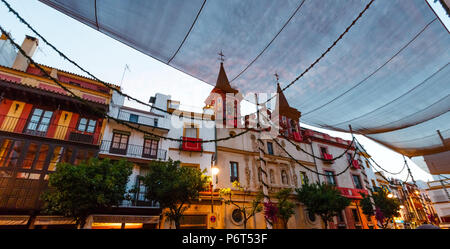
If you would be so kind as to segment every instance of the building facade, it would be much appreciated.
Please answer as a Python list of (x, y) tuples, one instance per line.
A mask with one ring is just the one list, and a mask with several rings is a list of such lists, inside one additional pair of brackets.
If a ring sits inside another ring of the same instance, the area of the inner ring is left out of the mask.
[[(62, 162), (76, 163), (97, 155), (105, 125), (103, 117), (85, 107), (83, 103), (77, 100), (47, 77), (35, 66), (30, 64), (22, 54), (17, 54), (12, 67), (0, 66), (0, 226), (20, 227), (27, 226), (45, 226), (49, 224), (72, 224), (68, 221), (61, 218), (59, 223), (41, 215), (39, 210), (42, 204), (39, 197), (47, 187), (49, 175), (54, 171), (57, 163)], [(94, 80), (43, 65), (39, 65), (50, 75), (98, 110), (106, 112), (111, 98), (111, 90)], [(38, 39), (27, 36), (22, 44), (22, 48), (31, 58), (38, 45)]]

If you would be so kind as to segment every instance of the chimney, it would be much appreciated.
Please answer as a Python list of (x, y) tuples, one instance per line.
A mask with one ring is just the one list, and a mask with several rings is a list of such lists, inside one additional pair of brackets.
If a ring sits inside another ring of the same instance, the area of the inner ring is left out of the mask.
[[(38, 45), (38, 39), (27, 35), (24, 40), (21, 46), (22, 50), (30, 57), (32, 57)], [(23, 54), (19, 51), (18, 52), (16, 58), (13, 64), (12, 68), (22, 71), (26, 71), (28, 67), (29, 63), (29, 62)]]

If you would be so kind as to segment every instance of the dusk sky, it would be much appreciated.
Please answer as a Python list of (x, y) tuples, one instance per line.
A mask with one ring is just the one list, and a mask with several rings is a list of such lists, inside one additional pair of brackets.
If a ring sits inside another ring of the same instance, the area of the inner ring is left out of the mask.
[[(156, 60), (101, 33), (35, 0), (8, 0), (12, 7), (44, 37), (69, 57), (101, 80), (117, 85), (121, 85), (124, 92), (145, 102), (156, 93), (161, 93), (171, 95), (172, 99), (181, 101), (181, 108), (185, 110), (191, 110), (200, 112), (206, 98), (212, 89), (212, 86)], [(356, 136), (363, 144), (365, 148), (381, 166), (393, 172), (399, 171), (403, 165), (403, 156), (362, 136)], [(42, 64), (83, 75), (81, 71), (61, 57), (41, 40), (34, 56), (35, 60)], [(0, 3), (1, 26), (10, 32), (15, 41), (20, 44), (26, 35), (35, 36), (31, 31), (10, 13), (4, 5)], [(432, 180), (431, 176), (416, 166), (412, 161), (408, 159), (415, 180)], [(429, 2), (448, 28), (450, 24), (450, 20), (445, 14), (439, 3), (429, 0)], [(317, 130), (350, 140), (351, 136), (346, 133), (337, 132), (320, 129), (302, 124), (305, 127)], [(243, 114), (254, 111), (254, 105), (243, 101), (242, 110)], [(132, 102), (127, 102), (128, 106), (144, 109), (148, 108)], [(217, 77), (219, 69), (219, 61), (217, 61), (216, 70), (211, 72), (213, 78)], [(406, 170), (396, 177), (401, 180), (405, 180)], [(124, 73), (125, 65), (129, 66), (130, 70)], [(227, 61), (225, 61), (225, 70), (227, 67)]]

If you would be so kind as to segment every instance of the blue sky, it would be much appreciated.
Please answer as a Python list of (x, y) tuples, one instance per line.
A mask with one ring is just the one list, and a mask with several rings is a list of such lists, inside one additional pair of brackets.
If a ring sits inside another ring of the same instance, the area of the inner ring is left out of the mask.
[[(107, 82), (122, 86), (124, 92), (146, 102), (157, 92), (170, 95), (173, 99), (181, 101), (181, 108), (186, 110), (201, 111), (204, 101), (212, 89), (212, 86), (200, 81), (131, 48), (35, 0), (9, 0), (8, 2), (42, 35), (70, 58), (99, 78)], [(385, 168), (393, 172), (399, 171), (403, 165), (403, 157), (399, 154), (366, 138), (359, 136), (358, 138), (377, 162)], [(61, 57), (41, 41), (38, 49), (33, 58), (40, 63), (83, 75), (83, 73)], [(26, 35), (35, 35), (22, 24), (0, 2), (0, 14), (2, 27), (11, 32), (17, 43), (21, 43)], [(425, 181), (432, 180), (431, 176), (416, 166), (412, 161), (408, 159), (414, 177)], [(430, 0), (429, 2), (446, 25), (450, 27), (450, 22), (440, 5)], [(350, 134), (323, 130), (304, 125), (304, 126), (329, 133), (330, 135), (350, 139)], [(254, 110), (254, 106), (245, 102), (242, 107), (242, 112), (247, 113)], [(144, 109), (148, 109), (130, 101), (127, 105)], [(122, 83), (121, 81), (126, 63), (131, 71), (126, 71)], [(406, 179), (406, 171), (399, 175), (398, 179)], [(219, 67), (218, 63), (217, 70), (210, 73), (217, 75)]]

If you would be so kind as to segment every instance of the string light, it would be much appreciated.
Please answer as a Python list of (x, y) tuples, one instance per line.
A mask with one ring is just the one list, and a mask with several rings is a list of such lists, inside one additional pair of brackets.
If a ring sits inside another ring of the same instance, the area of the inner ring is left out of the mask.
[[(322, 53), (322, 55), (318, 58), (303, 72), (298, 76), (291, 82), (282, 89), (281, 88), (281, 92), (283, 92), (288, 88), (291, 86), (302, 77), (311, 69), (338, 43), (343, 37), (355, 24), (371, 5), (374, 1), (375, 0), (371, 0), (366, 6), (346, 29), (333, 43), (326, 51)], [(264, 104), (268, 102), (272, 99), (276, 97), (279, 93), (276, 94), (263, 103), (261, 104)]]
[[(105, 118), (113, 120), (118, 123), (128, 127), (128, 128), (136, 130), (142, 132), (142, 133), (151, 135), (158, 138), (179, 142), (183, 142), (183, 139), (179, 139), (167, 137), (156, 134), (146, 131), (140, 129), (129, 124), (124, 121), (115, 118), (93, 106), (87, 102), (87, 101), (73, 93), (73, 92), (62, 84), (56, 79), (50, 75), (37, 63), (30, 57), (26, 54), (18, 44), (14, 42), (10, 35), (6, 35), (7, 38), (20, 52), (25, 57), (35, 66), (48, 78), (54, 82), (64, 90), (69, 93), (75, 98), (95, 113), (100, 116), (104, 116)], [(217, 139), (205, 140), (200, 140), (188, 141), (191, 143), (206, 143), (222, 141), (238, 137), (252, 130), (247, 128), (246, 130), (235, 135)], [(6, 34), (5, 30), (0, 25), (0, 31)]]

